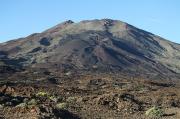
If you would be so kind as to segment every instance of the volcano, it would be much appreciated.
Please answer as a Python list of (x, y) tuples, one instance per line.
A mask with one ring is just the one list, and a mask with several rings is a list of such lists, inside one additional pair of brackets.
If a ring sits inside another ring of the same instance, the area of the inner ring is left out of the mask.
[(13, 40), (0, 44), (0, 118), (13, 119), (64, 119), (130, 119), (134, 118), (141, 119), (146, 119), (150, 117), (166, 119), (164, 118), (180, 119), (180, 45), (172, 42), (146, 31), (142, 30), (122, 21), (107, 19), (99, 20), (88, 20), (75, 23), (69, 20), (59, 24), (41, 33), (35, 33), (26, 37)]
[(140, 29), (121, 21), (108, 19), (104, 19), (100, 20), (87, 20), (76, 23), (70, 20), (66, 21), (55, 26), (41, 33), (35, 33), (27, 37), (9, 41), (5, 43), (0, 44), (0, 50), (1, 64), (5, 64), (24, 67), (25, 66), (46, 68), (49, 67), (55, 68), (55, 65), (61, 67), (69, 67), (69, 69), (81, 70), (98, 71), (113, 71), (128, 72), (136, 74), (155, 75), (164, 75), (169, 76), (176, 75), (180, 73), (180, 45), (169, 41), (156, 35)]

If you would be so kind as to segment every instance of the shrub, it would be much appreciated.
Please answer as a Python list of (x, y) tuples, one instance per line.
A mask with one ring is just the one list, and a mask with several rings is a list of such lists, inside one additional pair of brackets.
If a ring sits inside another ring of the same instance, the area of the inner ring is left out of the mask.
[(56, 108), (61, 109), (67, 109), (68, 108), (68, 104), (66, 103), (58, 103), (56, 106)]
[(37, 105), (37, 103), (35, 99), (31, 99), (30, 101), (26, 101), (17, 105), (16, 106), (16, 107), (25, 108), (30, 108), (36, 105)]
[(59, 101), (57, 100), (59, 99), (54, 96), (49, 96), (49, 99), (55, 102)]
[(2, 109), (4, 107), (1, 103), (0, 105), (0, 109)]
[(27, 104), (25, 103), (21, 103), (19, 104), (15, 107), (26, 108), (27, 106)]
[(41, 91), (37, 93), (36, 96), (40, 97), (44, 97), (48, 96), (48, 93)]
[(68, 97), (66, 101), (70, 103), (72, 103), (76, 101), (76, 98), (74, 97)]
[(157, 118), (162, 117), (164, 113), (162, 109), (158, 107), (155, 106), (149, 109), (145, 112), (145, 115), (152, 117), (156, 117)]
[(144, 85), (139, 85), (134, 89), (137, 91), (143, 91), (145, 87)]
[(36, 105), (37, 103), (35, 99), (31, 99), (27, 104), (30, 105)]

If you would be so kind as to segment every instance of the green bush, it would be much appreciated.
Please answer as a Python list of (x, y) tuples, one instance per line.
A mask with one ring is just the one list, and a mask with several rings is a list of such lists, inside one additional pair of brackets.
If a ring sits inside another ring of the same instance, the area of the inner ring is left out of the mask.
[(0, 105), (0, 109), (2, 109), (4, 107), (1, 103)]
[(74, 97), (69, 97), (65, 100), (70, 103), (76, 102), (76, 98)]
[(137, 91), (143, 91), (145, 87), (144, 85), (139, 85), (134, 89)]
[(30, 101), (26, 101), (17, 105), (16, 106), (16, 107), (25, 108), (30, 108), (36, 105), (37, 105), (37, 103), (35, 99), (31, 99)]
[(27, 104), (30, 105), (36, 105), (37, 103), (35, 99), (31, 99)]
[(41, 91), (37, 93), (36, 96), (39, 97), (44, 97), (48, 96), (48, 93)]
[(155, 106), (151, 108), (146, 111), (145, 114), (146, 115), (150, 117), (154, 117), (158, 118), (163, 116), (164, 113), (162, 109), (158, 107)]
[(54, 96), (49, 96), (48, 98), (53, 101), (56, 102), (58, 102), (58, 98)]
[(27, 104), (25, 103), (21, 103), (19, 104), (15, 107), (26, 108), (27, 106)]
[(58, 103), (56, 106), (57, 109), (67, 109), (68, 108), (68, 104), (66, 103)]

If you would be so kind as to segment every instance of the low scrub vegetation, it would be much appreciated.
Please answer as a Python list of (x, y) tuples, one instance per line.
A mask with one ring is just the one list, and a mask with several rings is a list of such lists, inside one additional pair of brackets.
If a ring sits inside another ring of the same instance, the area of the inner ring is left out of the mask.
[(155, 106), (151, 108), (146, 111), (145, 114), (150, 117), (159, 118), (163, 116), (164, 114), (163, 110), (160, 108)]

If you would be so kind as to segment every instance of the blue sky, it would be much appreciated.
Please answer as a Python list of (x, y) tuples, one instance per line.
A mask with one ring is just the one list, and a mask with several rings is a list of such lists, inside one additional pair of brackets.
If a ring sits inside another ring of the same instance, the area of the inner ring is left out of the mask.
[(0, 0), (0, 42), (5, 42), (5, 41), (17, 38), (24, 37), (31, 34), (35, 32), (41, 32), (59, 23), (69, 19), (77, 22), (82, 20), (97, 19), (107, 18), (119, 20), (126, 22), (140, 28), (161, 36), (167, 39), (175, 42), (180, 43), (180, 0)]

